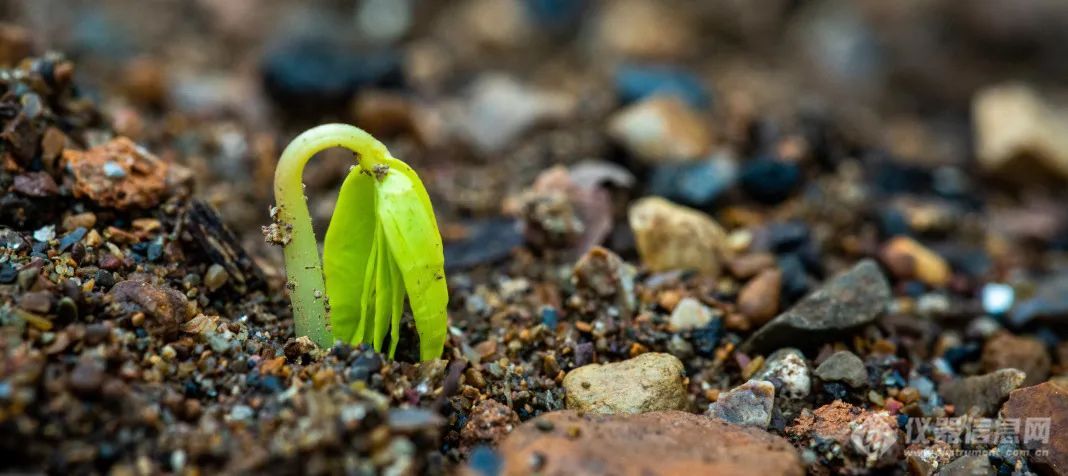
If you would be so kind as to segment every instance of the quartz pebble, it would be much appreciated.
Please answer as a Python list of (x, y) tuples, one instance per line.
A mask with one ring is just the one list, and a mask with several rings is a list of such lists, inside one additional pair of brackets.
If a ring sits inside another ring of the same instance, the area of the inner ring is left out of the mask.
[(662, 410), (683, 410), (689, 407), (683, 365), (677, 358), (669, 354), (649, 352), (619, 363), (586, 365), (568, 372), (563, 381), (563, 385), (566, 392), (566, 405), (568, 409), (593, 413), (612, 414), (628, 414)]
[(725, 253), (725, 232), (712, 218), (696, 210), (681, 206), (659, 197), (646, 197), (631, 205), (628, 215), (642, 263), (649, 269), (656, 272), (683, 269), (694, 269), (710, 277), (719, 275)]
[(781, 396), (792, 399), (802, 399), (810, 394), (811, 386), (811, 378), (806, 359), (799, 349), (792, 348), (784, 348), (777, 351), (768, 356), (762, 369), (751, 378), (758, 380), (764, 380), (782, 384), (776, 388)]
[(687, 297), (680, 300), (675, 306), (669, 318), (669, 323), (672, 329), (677, 332), (698, 329), (704, 327), (710, 323), (714, 316), (712, 310), (702, 303), (694, 298)]

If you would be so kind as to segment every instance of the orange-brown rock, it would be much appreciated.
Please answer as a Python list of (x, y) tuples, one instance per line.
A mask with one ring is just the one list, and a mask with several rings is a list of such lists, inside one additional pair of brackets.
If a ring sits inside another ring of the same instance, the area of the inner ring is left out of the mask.
[(776, 268), (771, 268), (763, 271), (745, 285), (740, 292), (738, 298), (738, 310), (748, 318), (752, 324), (759, 326), (764, 324), (775, 316), (779, 309), (780, 293), (782, 278), (782, 272)]
[(492, 399), (487, 399), (476, 404), (471, 412), (470, 420), (465, 424), (460, 433), (461, 443), (461, 448), (465, 453), (478, 444), (488, 444), (495, 445), (519, 424), (519, 417), (511, 408)]
[(1027, 375), (1020, 387), (1032, 386), (1045, 381), (1050, 373), (1051, 359), (1044, 344), (1039, 340), (1031, 337), (1019, 336), (1007, 333), (1001, 333), (988, 340), (984, 345), (981, 360), (983, 372), (993, 372), (1000, 369), (1014, 368), (1022, 371)]
[(76, 197), (89, 199), (102, 206), (120, 209), (137, 208), (149, 208), (159, 203), (166, 191), (169, 164), (159, 159), (127, 138), (119, 137), (109, 142), (86, 151), (67, 149), (63, 151), (63, 159), (73, 174), (74, 178), (73, 192)]
[(523, 475), (536, 473), (544, 475), (717, 475), (758, 474), (762, 476), (805, 474), (797, 452), (786, 440), (758, 429), (742, 427), (701, 416), (679, 411), (654, 412), (636, 415), (581, 415), (572, 411), (559, 411), (545, 414), (522, 425), (504, 440), (499, 448), (505, 475)]
[(951, 269), (945, 260), (939, 255), (908, 236), (898, 236), (893, 238), (883, 246), (880, 252), (880, 259), (896, 279), (917, 279), (933, 287), (942, 287), (948, 282), (952, 275)]
[[(1032, 452), (1028, 462), (1041, 474), (1068, 475), (1068, 438), (1064, 437), (1068, 429), (1068, 389), (1051, 382), (1041, 384), (1013, 391), (1002, 408), (1002, 413), (1005, 418), (1017, 418), (1021, 420), (1022, 446)], [(1048, 418), (1049, 424), (1048, 433), (1029, 439), (1026, 430), (1028, 419), (1043, 421)]]
[(775, 266), (776, 262), (775, 256), (770, 253), (750, 253), (733, 258), (728, 263), (728, 268), (731, 274), (736, 277), (742, 279), (749, 279), (764, 270)]

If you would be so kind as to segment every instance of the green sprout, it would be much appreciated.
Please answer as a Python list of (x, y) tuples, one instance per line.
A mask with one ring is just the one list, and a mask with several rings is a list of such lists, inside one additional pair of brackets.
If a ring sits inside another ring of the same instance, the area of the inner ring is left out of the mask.
[[(283, 230), (284, 255), (297, 336), (307, 336), (323, 349), (332, 346), (335, 338), (351, 344), (371, 343), (376, 351), (381, 351), (385, 335), (390, 335), (389, 357), (393, 357), (398, 343), (405, 296), (408, 300), (419, 336), (420, 358), (426, 360), (440, 358), (446, 337), (448, 296), (444, 273), (443, 246), (429, 197), (417, 174), (405, 163), (392, 157), (385, 146), (365, 131), (346, 124), (325, 124), (306, 131), (292, 141), (282, 154), (275, 172), (276, 209), (271, 210), (278, 228)], [(343, 147), (355, 153), (357, 162), (343, 183), (324, 241), (322, 263), (319, 256), (302, 182), (303, 169), (313, 155), (330, 147)]]

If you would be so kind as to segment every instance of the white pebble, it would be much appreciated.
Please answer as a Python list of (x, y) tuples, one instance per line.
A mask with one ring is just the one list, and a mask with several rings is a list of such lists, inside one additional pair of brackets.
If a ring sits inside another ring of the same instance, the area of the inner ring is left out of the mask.
[(987, 283), (982, 290), (982, 304), (985, 312), (994, 315), (1001, 315), (1007, 313), (1011, 308), (1014, 302), (1014, 289), (1010, 285), (999, 283)]

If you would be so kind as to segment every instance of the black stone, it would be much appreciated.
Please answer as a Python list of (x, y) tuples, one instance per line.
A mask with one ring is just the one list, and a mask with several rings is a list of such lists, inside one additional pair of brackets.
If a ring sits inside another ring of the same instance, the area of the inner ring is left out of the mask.
[(720, 339), (722, 327), (722, 322), (718, 319), (712, 319), (706, 326), (692, 331), (690, 340), (694, 350), (695, 354), (704, 357), (715, 357), (715, 351)]
[(877, 213), (877, 224), (881, 237), (885, 239), (896, 236), (907, 236), (911, 234), (911, 229), (906, 217), (902, 212), (894, 208), (888, 207), (883, 207)]
[(786, 222), (776, 222), (769, 225), (767, 229), (768, 233), (768, 242), (770, 249), (776, 253), (785, 253), (797, 250), (809, 241), (810, 233), (808, 226), (799, 221), (790, 221)]
[(444, 249), (445, 267), (447, 271), (453, 271), (467, 269), (475, 266), (494, 263), (509, 257), (512, 250), (523, 243), (523, 238), (514, 221), (510, 219), (496, 218), (473, 222), (465, 224), (469, 231), (468, 237), (461, 241), (446, 243)]
[(797, 164), (768, 158), (760, 158), (748, 162), (743, 165), (740, 175), (740, 183), (742, 188), (750, 197), (759, 202), (767, 204), (778, 204), (790, 196), (800, 183), (801, 177), (801, 170)]
[(788, 254), (779, 257), (777, 263), (782, 275), (781, 294), (787, 302), (793, 302), (802, 297), (809, 291), (809, 278), (805, 270), (805, 267), (800, 257), (794, 254)]
[(99, 269), (95, 274), (94, 278), (96, 286), (102, 291), (106, 291), (110, 290), (115, 283), (114, 276), (110, 271)]

